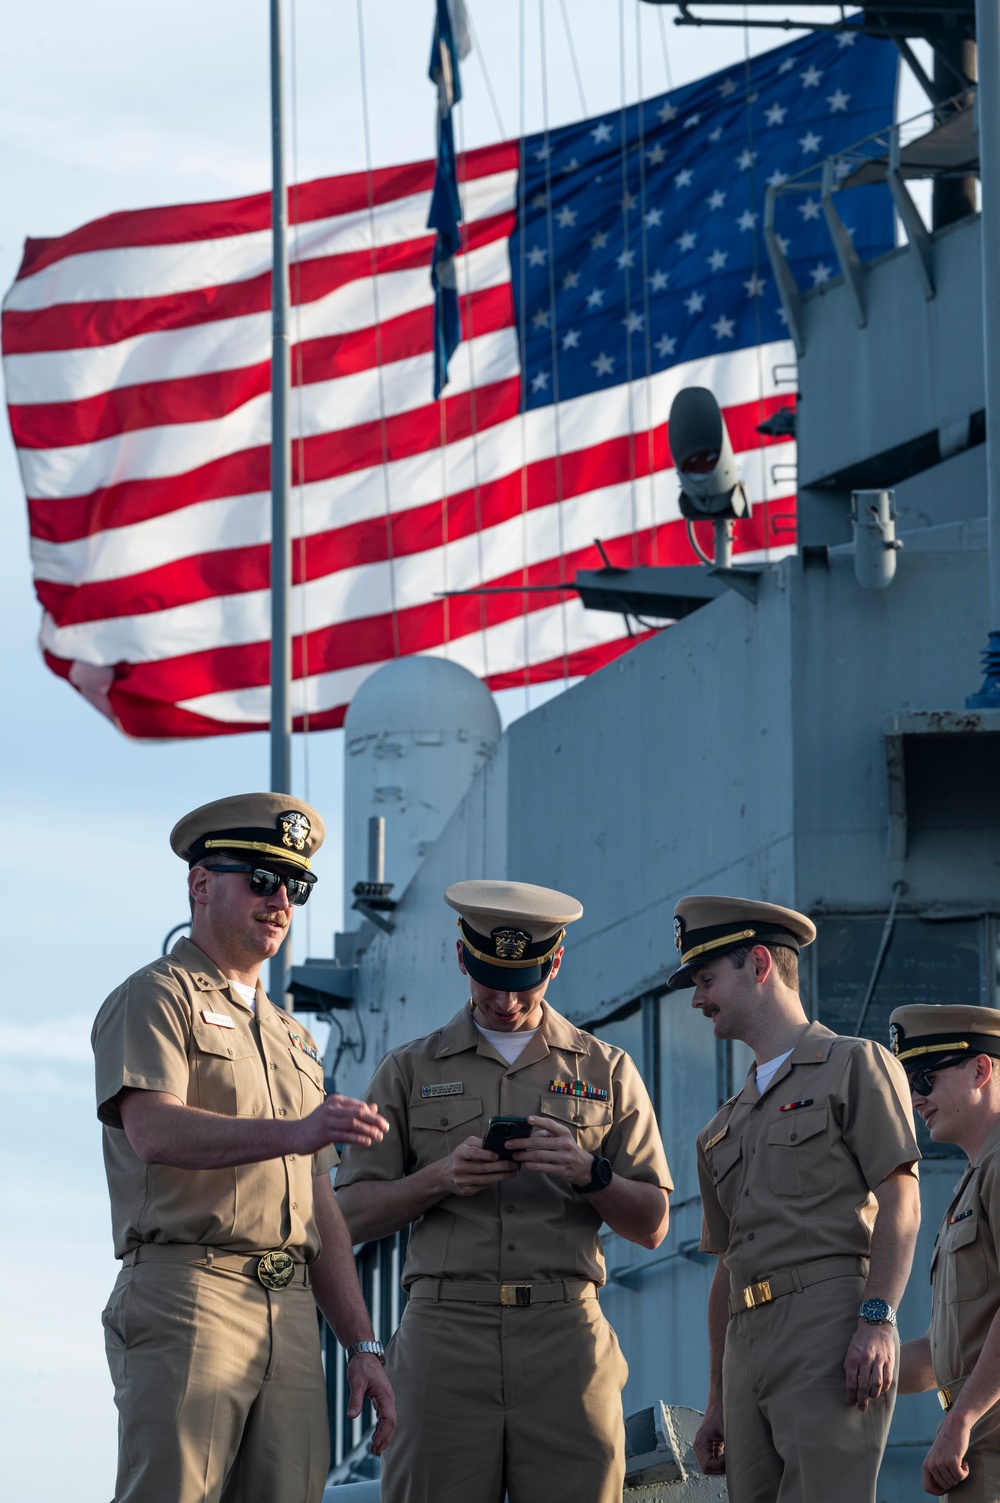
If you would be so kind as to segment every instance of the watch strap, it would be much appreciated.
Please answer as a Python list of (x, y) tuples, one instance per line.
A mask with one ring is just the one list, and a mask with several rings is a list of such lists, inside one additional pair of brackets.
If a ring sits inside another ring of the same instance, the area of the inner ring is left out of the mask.
[(608, 1159), (599, 1154), (593, 1154), (592, 1159), (592, 1168), (590, 1180), (584, 1185), (571, 1185), (575, 1192), (579, 1194), (591, 1194), (608, 1187), (613, 1177), (613, 1167)]
[(354, 1343), (345, 1349), (345, 1357), (348, 1362), (358, 1354), (370, 1354), (376, 1356), (384, 1367), (385, 1364), (385, 1356), (383, 1344), (379, 1341), (370, 1341), (366, 1340)]

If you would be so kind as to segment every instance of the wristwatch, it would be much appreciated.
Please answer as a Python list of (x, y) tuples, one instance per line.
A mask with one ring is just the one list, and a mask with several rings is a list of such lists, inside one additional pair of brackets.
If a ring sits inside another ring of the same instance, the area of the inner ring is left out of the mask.
[(880, 1298), (869, 1298), (862, 1303), (859, 1310), (859, 1318), (872, 1325), (888, 1324), (895, 1327), (897, 1323), (896, 1312), (886, 1301)]
[(375, 1355), (385, 1367), (384, 1347), (380, 1341), (359, 1341), (345, 1348), (345, 1355), (348, 1362), (355, 1356), (363, 1353)]
[(573, 1190), (581, 1194), (590, 1194), (608, 1187), (613, 1179), (613, 1168), (609, 1159), (594, 1153), (590, 1180), (584, 1185), (572, 1185)]

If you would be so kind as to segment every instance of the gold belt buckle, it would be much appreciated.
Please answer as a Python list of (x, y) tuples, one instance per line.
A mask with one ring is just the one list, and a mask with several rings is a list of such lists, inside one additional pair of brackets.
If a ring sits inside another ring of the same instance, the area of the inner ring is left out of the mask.
[(937, 1397), (942, 1409), (946, 1412), (950, 1410), (954, 1402), (950, 1390), (947, 1386), (943, 1386), (937, 1390)]
[(277, 1250), (268, 1252), (261, 1257), (257, 1266), (257, 1276), (262, 1285), (270, 1290), (282, 1290), (293, 1280), (295, 1268), (294, 1261), (286, 1252)]
[(501, 1285), (500, 1292), (500, 1304), (507, 1307), (530, 1306), (532, 1302), (532, 1285), (528, 1283), (516, 1284), (510, 1283)]
[(764, 1280), (750, 1285), (744, 1288), (743, 1293), (744, 1302), (747, 1309), (752, 1309), (758, 1306), (771, 1301), (773, 1297), (768, 1280)]

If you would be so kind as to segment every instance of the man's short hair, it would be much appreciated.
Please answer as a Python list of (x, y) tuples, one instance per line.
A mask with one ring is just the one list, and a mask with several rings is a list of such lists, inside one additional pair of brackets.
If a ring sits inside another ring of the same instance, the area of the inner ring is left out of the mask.
[[(798, 954), (789, 947), (771, 944), (761, 946), (767, 949), (772, 958), (778, 978), (788, 987), (798, 994), (799, 988), (798, 963)], [(748, 945), (744, 945), (729, 951), (728, 956), (735, 969), (742, 970), (755, 947)]]

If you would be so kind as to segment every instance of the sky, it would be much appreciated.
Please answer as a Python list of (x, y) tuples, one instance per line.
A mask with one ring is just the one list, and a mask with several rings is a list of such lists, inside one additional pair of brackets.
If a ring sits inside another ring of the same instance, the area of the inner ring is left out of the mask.
[[(114, 1486), (115, 1419), (99, 1317), (115, 1276), (92, 1082), (89, 1030), (97, 1008), (112, 986), (160, 951), (165, 933), (186, 916), (184, 872), (166, 843), (177, 817), (216, 796), (268, 785), (268, 746), (262, 734), (162, 744), (129, 742), (43, 665), (35, 642), (40, 614), (31, 586), (24, 500), (9, 431), (0, 425), (0, 630), (3, 640), (0, 745), (3, 821), (31, 892), (8, 911), (0, 1028), (0, 1243), (6, 1250), (4, 1361), (0, 1366), (0, 1447), (9, 1495), (39, 1503), (107, 1503)], [(56, 235), (115, 210), (255, 193), (269, 187), (268, 7), (263, 0), (176, 0), (167, 8), (114, 0), (32, 0), (0, 29), (0, 290), (14, 279), (25, 236)], [(459, 149), (569, 122), (692, 80), (744, 57), (744, 31), (676, 28), (674, 8), (621, 0), (467, 0), (477, 47), (464, 66)], [(372, 166), (433, 156), (435, 92), (425, 76), (435, 7), (424, 0), (285, 0), (288, 74), (288, 173), (293, 181), (365, 168), (366, 118)], [(295, 925), (295, 960), (329, 953), (341, 918), (340, 856), (342, 732), (295, 738), (293, 792), (314, 802), (328, 822), (328, 856), (317, 892)], [(559, 690), (557, 686), (497, 696), (505, 724)], [(753, 53), (787, 40), (787, 33), (750, 32)], [(901, 115), (923, 107), (912, 82), (903, 90)]]

